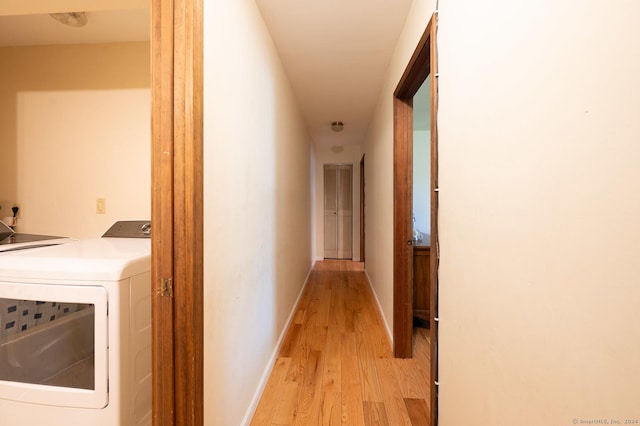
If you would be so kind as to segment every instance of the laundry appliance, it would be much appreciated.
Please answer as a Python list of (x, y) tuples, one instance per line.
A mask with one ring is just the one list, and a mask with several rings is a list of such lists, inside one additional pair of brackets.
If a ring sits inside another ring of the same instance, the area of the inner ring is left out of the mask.
[(123, 221), (115, 223), (101, 238), (74, 241), (54, 246), (7, 252), (0, 257), (0, 424), (45, 424), (49, 426), (130, 426), (151, 424), (151, 271), (150, 225), (148, 221)]

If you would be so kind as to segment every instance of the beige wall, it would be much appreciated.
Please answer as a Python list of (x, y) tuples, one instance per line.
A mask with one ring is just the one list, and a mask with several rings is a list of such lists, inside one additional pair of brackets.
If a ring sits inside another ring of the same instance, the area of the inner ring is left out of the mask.
[[(91, 45), (16, 47), (0, 48), (0, 145), (2, 164), (0, 168), (0, 216), (7, 216), (14, 203), (20, 206), (18, 231), (85, 238), (99, 236), (113, 221), (121, 219), (150, 218), (150, 153), (149, 42)], [(97, 215), (95, 211), (96, 198), (107, 198), (107, 215)]]
[(393, 103), (393, 93), (423, 32), (435, 8), (435, 0), (414, 0), (402, 33), (390, 63), (388, 74), (379, 96), (373, 117), (368, 128), (363, 151), (366, 156), (365, 172), (366, 192), (365, 267), (381, 307), (386, 326), (389, 331), (393, 329)]
[(530, 2), (460, 0), (441, 3), (439, 40), (440, 80), (440, 230), (441, 234), (440, 303), (440, 423), (444, 425), (573, 425), (585, 420), (640, 419), (638, 384), (640, 380), (640, 269), (637, 262), (640, 251), (640, 119), (640, 26), (640, 3), (629, 1), (602, 2), (562, 0)]
[(324, 259), (324, 164), (351, 164), (353, 167), (353, 183), (352, 187), (353, 195), (353, 217), (352, 248), (353, 260), (360, 261), (360, 162), (362, 155), (361, 146), (344, 146), (340, 152), (336, 152), (330, 147), (316, 147), (315, 150), (314, 190), (315, 198), (315, 242), (314, 247), (315, 251), (314, 255), (316, 260)]
[(311, 167), (312, 155), (309, 136), (277, 54), (254, 1), (225, 0), (206, 4), (204, 19), (204, 146), (204, 234), (205, 290), (204, 295), (205, 425), (238, 425), (250, 419), (275, 357), (275, 351), (312, 264), (311, 229)]

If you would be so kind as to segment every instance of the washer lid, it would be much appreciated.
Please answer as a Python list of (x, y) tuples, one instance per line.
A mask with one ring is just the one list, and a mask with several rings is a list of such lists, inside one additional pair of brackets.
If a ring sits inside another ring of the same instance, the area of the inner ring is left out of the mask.
[(73, 239), (62, 237), (52, 236), (48, 236), (29, 234), (16, 233), (0, 241), (0, 254), (20, 250), (57, 245), (73, 241)]
[(55, 246), (8, 253), (0, 257), (0, 279), (14, 278), (23, 279), (32, 279), (88, 281), (116, 281), (150, 271), (151, 267), (151, 240), (144, 238), (99, 238), (97, 239), (81, 240)]

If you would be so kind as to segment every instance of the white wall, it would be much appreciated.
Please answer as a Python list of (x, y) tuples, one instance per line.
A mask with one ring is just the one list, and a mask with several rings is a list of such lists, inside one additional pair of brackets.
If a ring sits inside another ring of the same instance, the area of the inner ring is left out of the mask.
[[(440, 374), (440, 425), (500, 425), (579, 424), (598, 419), (640, 419), (636, 385), (640, 379), (640, 313), (640, 270), (636, 265), (640, 246), (640, 153), (638, 112), (640, 108), (640, 36), (636, 20), (640, 7), (635, 1), (616, 1), (603, 8), (601, 3), (564, 0), (523, 3), (499, 0), (489, 2), (459, 1), (441, 2), (439, 32), (440, 113), (439, 117), (440, 217)], [(416, 0), (400, 39), (363, 149), (367, 156), (367, 268), (388, 325), (392, 326), (393, 275), (392, 256), (392, 93), (431, 14), (434, 2)]]
[(205, 3), (204, 14), (204, 275), (204, 341), (205, 425), (238, 425), (249, 419), (275, 355), (275, 350), (312, 264), (311, 226), (311, 163), (313, 156), (307, 131), (277, 54), (254, 1), (223, 0)]
[(457, 0), (441, 2), (439, 41), (440, 105), (439, 123), (440, 171), (440, 424), (444, 426), (471, 425), (571, 425), (599, 419), (640, 420), (638, 385), (640, 381), (640, 269), (637, 264), (640, 251), (640, 54), (640, 2), (618, 0), (611, 2), (552, 0), (530, 2)]
[[(149, 42), (83, 45), (0, 48), (0, 156), (2, 163), (0, 170), (0, 216), (11, 215), (11, 206), (20, 206), (18, 232), (69, 236), (77, 238), (99, 237), (116, 219), (150, 219), (150, 147)], [(96, 198), (106, 198), (106, 214), (96, 215)]]
[(369, 126), (362, 149), (366, 156), (365, 175), (366, 186), (365, 229), (366, 270), (379, 300), (388, 331), (393, 329), (393, 93), (435, 8), (435, 0), (414, 0), (403, 30), (390, 63), (388, 73), (378, 99), (374, 114)]
[(348, 146), (340, 147), (342, 150), (324, 146), (315, 148), (315, 165), (314, 176), (315, 186), (314, 190), (315, 196), (315, 234), (314, 257), (317, 261), (324, 258), (324, 164), (351, 164), (353, 167), (353, 184), (352, 188), (353, 194), (353, 213), (352, 252), (354, 261), (360, 261), (360, 162), (362, 155), (361, 146)]

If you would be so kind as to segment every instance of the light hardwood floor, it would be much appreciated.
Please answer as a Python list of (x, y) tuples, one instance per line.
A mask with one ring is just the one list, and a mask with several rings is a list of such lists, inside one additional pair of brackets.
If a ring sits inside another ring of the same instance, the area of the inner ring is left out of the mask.
[(402, 425), (425, 426), (429, 424), (429, 378), (430, 372), (429, 329), (414, 328), (414, 357), (410, 359), (395, 359), (374, 298), (360, 263), (348, 261), (317, 261), (297, 309), (251, 424), (256, 425)]

